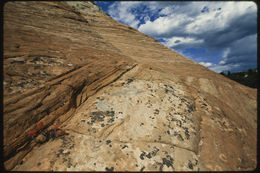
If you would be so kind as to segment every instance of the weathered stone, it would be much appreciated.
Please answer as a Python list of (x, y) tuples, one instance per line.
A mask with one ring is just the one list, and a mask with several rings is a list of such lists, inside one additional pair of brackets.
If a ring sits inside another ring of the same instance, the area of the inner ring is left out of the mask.
[[(256, 137), (257, 117), (256, 90), (243, 86), (188, 59), (167, 48), (152, 38), (113, 20), (91, 2), (35, 2), (31, 1), (25, 2), (16, 1), (6, 3), (4, 7), (4, 105), (3, 127), (4, 131), (4, 162), (6, 170), (25, 171), (199, 171), (221, 171), (252, 170), (256, 168)], [(50, 140), (43, 139), (42, 132), (33, 140), (29, 134), (30, 130), (35, 130), (39, 121), (43, 122), (43, 128), (55, 132), (56, 124), (68, 134)]]
[(38, 143), (42, 143), (46, 142), (46, 137), (43, 135), (41, 134), (37, 136), (36, 141)]

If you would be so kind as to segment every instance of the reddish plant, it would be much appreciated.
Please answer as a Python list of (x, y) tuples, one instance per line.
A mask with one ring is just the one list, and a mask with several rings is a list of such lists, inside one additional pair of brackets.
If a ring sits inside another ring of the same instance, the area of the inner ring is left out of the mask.
[(41, 120), (38, 125), (41, 126), (43, 126), (43, 122)]
[(39, 131), (43, 129), (43, 122), (39, 122), (38, 126), (37, 127), (38, 132)]
[(56, 134), (56, 136), (59, 136), (61, 134), (60, 131), (57, 131)]
[(65, 134), (66, 132), (66, 131), (62, 129), (62, 133)]
[(58, 125), (55, 125), (53, 128), (56, 130), (59, 128)]
[(35, 130), (31, 130), (30, 129), (29, 134), (31, 137), (35, 137), (36, 135), (36, 131)]

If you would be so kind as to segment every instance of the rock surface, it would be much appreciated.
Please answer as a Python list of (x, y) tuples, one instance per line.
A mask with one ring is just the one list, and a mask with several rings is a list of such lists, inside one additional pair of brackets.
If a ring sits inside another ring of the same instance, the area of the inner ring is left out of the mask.
[[(114, 21), (91, 2), (9, 2), (4, 5), (4, 115), (3, 119), (4, 133), (4, 152), (5, 166), (6, 170), (27, 171), (193, 171), (198, 170), (221, 171), (252, 170), (256, 168), (256, 139), (257, 117), (256, 90), (243, 86), (192, 61), (167, 48), (152, 38), (143, 34), (132, 28)], [(47, 133), (58, 127), (66, 131), (66, 135), (58, 135), (50, 140), (43, 136), (43, 132)], [(36, 137), (30, 136), (32, 130), (37, 129), (39, 122), (43, 122), (43, 130), (37, 131)]]

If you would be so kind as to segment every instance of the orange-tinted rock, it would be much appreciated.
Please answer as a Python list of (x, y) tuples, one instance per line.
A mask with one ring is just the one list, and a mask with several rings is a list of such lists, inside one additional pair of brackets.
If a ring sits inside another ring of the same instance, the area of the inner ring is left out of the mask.
[[(104, 171), (108, 170), (119, 171), (156, 171), (221, 170), (251, 170), (256, 168), (256, 132), (257, 122), (256, 89), (245, 87), (190, 60), (167, 48), (152, 38), (141, 33), (134, 29), (114, 21), (91, 2), (7, 2), (4, 7), (4, 113), (3, 121), (4, 137), (4, 152), (5, 168), (9, 170), (62, 170)], [(40, 128), (44, 130), (50, 130), (57, 125), (69, 134), (47, 141), (41, 137), (37, 137), (43, 144), (37, 143), (28, 135), (31, 130), (37, 129), (39, 122), (43, 122)]]

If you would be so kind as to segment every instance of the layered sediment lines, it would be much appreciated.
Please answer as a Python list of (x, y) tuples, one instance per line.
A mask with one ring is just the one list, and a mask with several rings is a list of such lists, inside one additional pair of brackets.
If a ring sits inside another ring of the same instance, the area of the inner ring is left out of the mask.
[[(4, 149), (5, 169), (13, 170), (71, 171), (75, 170), (88, 171), (163, 171), (226, 170), (251, 170), (256, 168), (256, 123), (257, 117), (256, 90), (243, 86), (212, 71), (167, 48), (152, 38), (143, 34), (132, 28), (116, 22), (90, 2), (7, 2), (4, 7), (4, 141)], [(53, 140), (46, 141), (42, 144), (38, 143), (28, 135), (29, 131), (36, 128), (39, 121), (44, 122), (44, 129), (51, 129), (55, 124), (69, 133)]]

